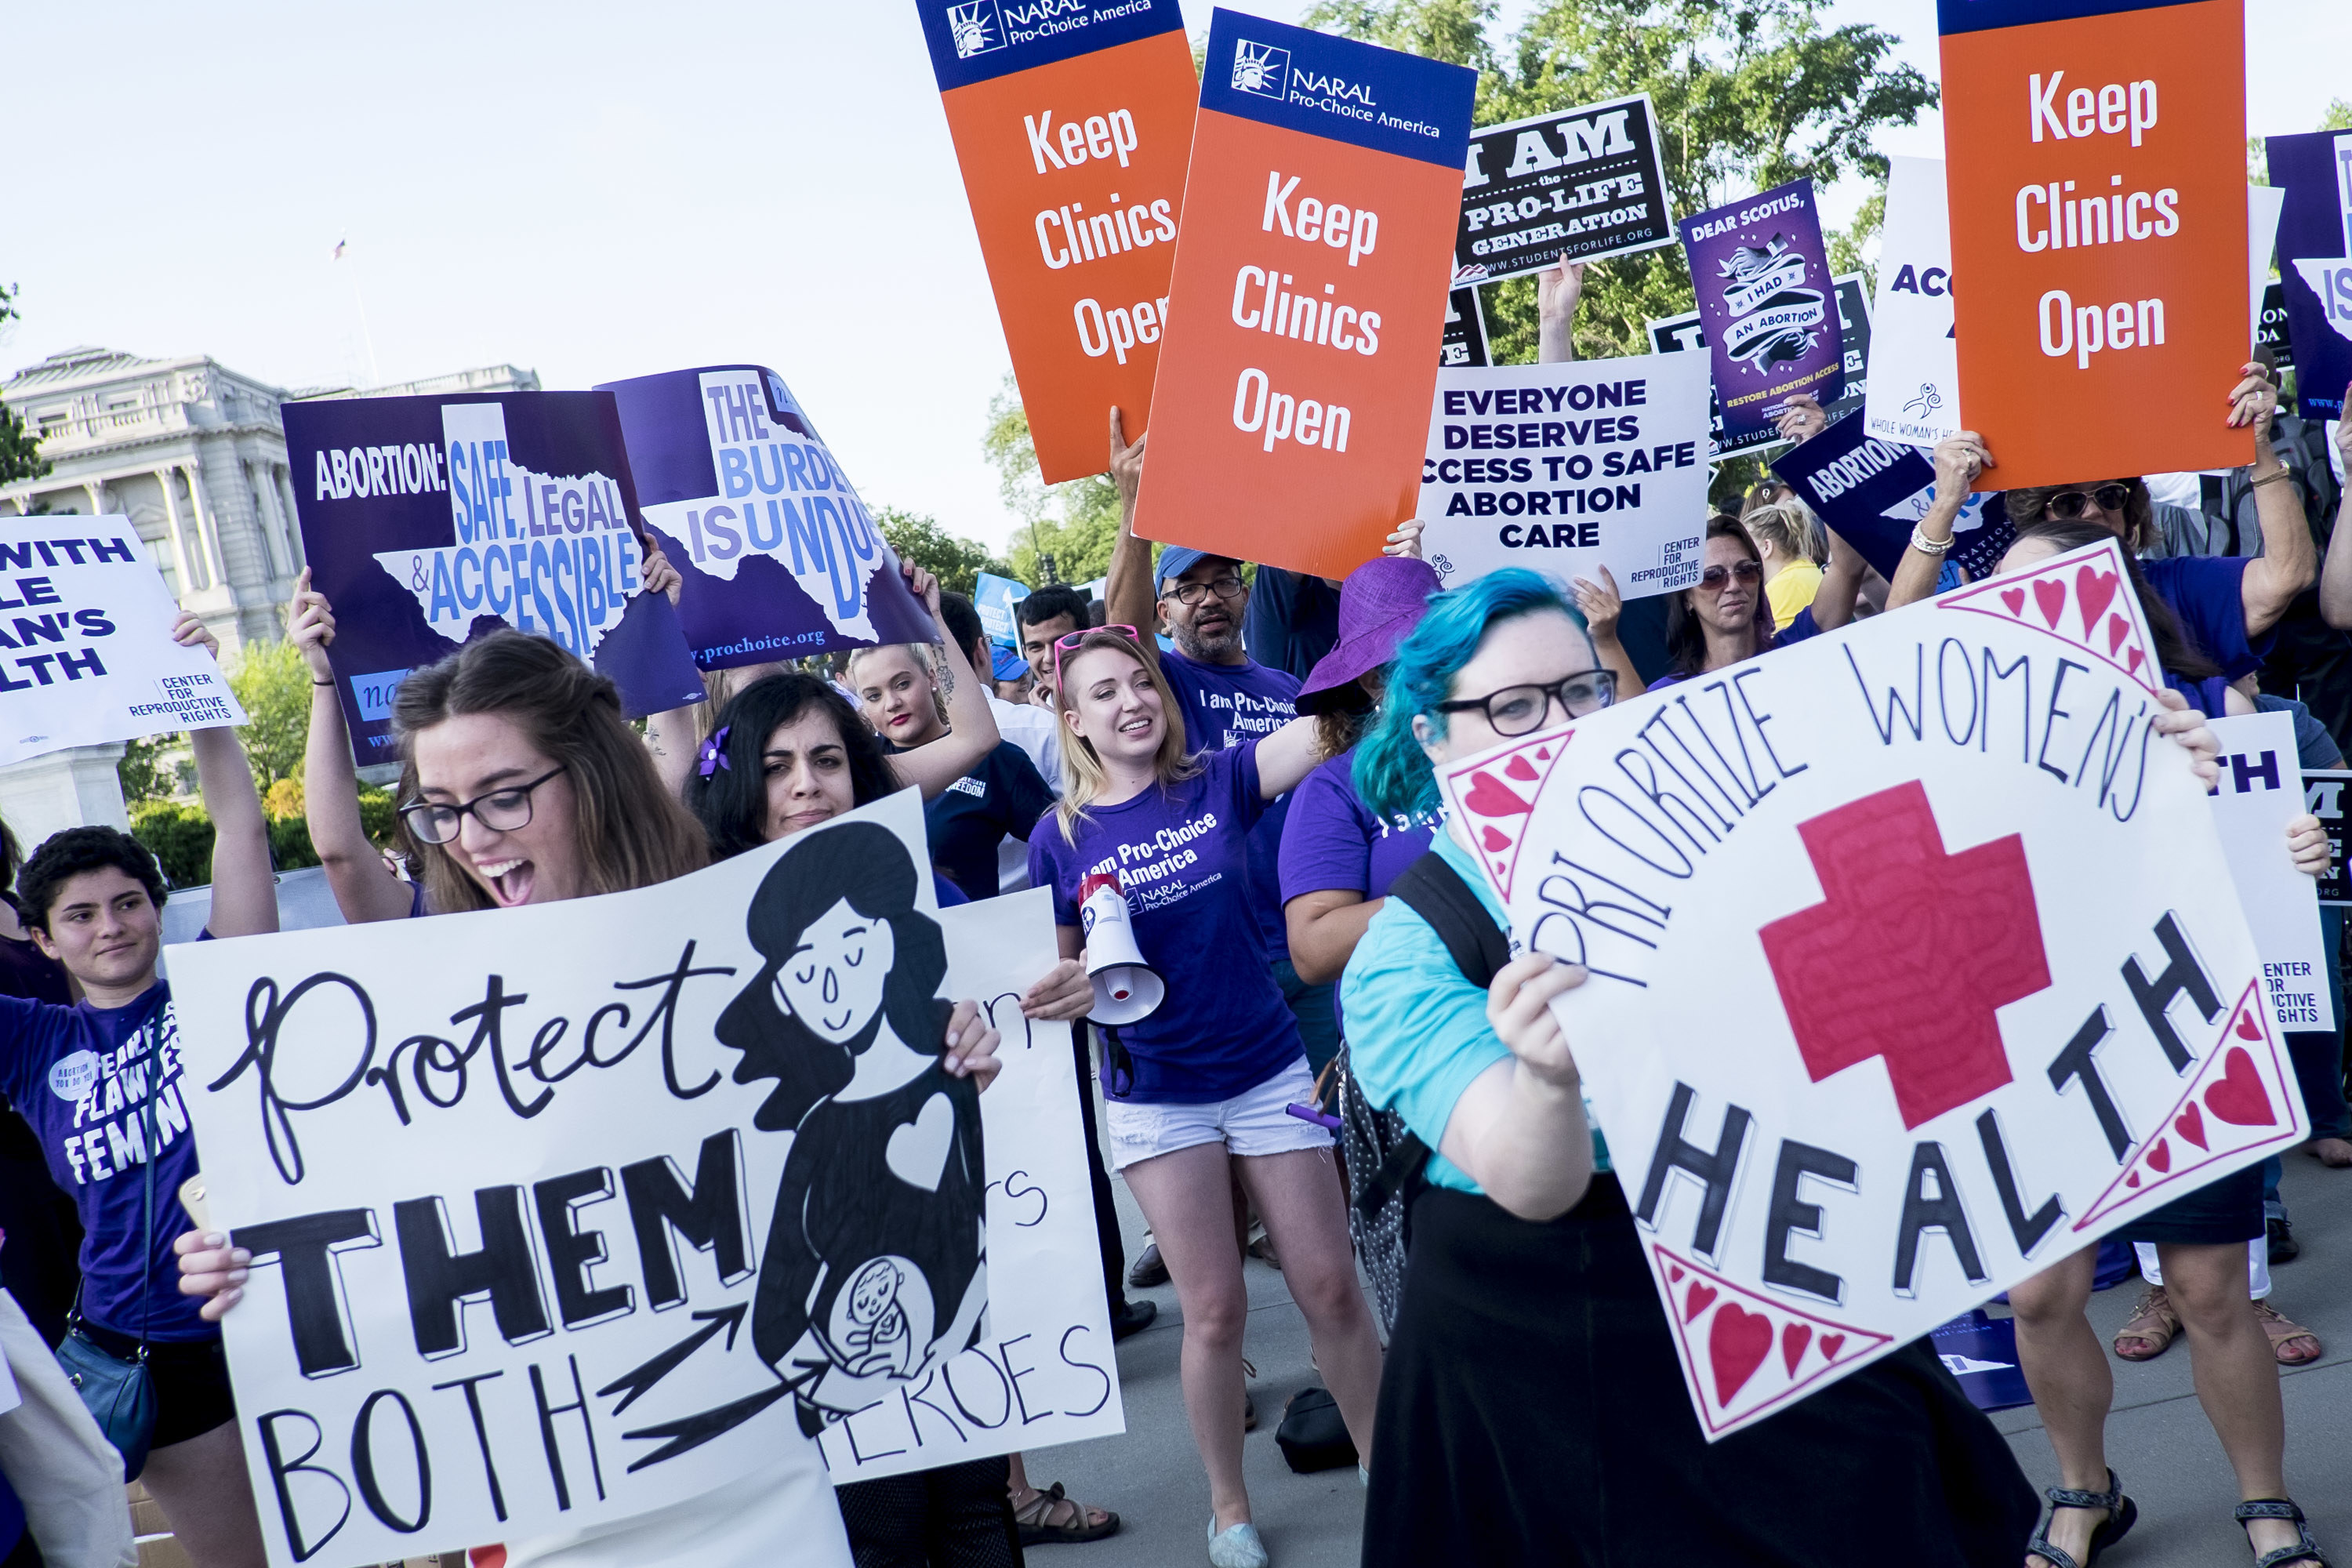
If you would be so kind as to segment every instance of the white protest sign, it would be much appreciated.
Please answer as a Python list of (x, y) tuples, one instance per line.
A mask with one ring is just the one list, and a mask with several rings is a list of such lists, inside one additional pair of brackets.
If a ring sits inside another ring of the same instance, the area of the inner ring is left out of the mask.
[(2284, 1045), (2261, 1002), (2261, 970), (2204, 795), (2184, 751), (2155, 733), (2151, 644), (2115, 544), (2107, 542), (1664, 689), (1440, 772), (1455, 815), (1510, 910), (1514, 941), (1589, 966), (1591, 979), (1555, 1002), (1638, 1225), (1701, 1425), (1711, 1439), (1741, 1428), (1916, 1338), (2128, 1221), (2307, 1135)]
[(1936, 159), (1890, 155), (1877, 297), (1873, 315), (1870, 384), (1864, 411), (1868, 433), (1885, 439), (1927, 448), (1962, 427), (1951, 289), (1951, 247), (1943, 162)]
[(2336, 1026), (2315, 879), (2295, 869), (2286, 841), (2285, 824), (2305, 812), (2305, 791), (2293, 716), (2284, 711), (2208, 720), (2222, 748), (2221, 780), (2212, 800), (2214, 819), (2262, 966), (2272, 1023), (2282, 1031), (2333, 1030)]
[(1440, 370), (1417, 514), (1424, 521), (1423, 552), (1445, 586), (1455, 586), (1503, 566), (1525, 566), (1566, 579), (1581, 574), (1597, 581), (1605, 563), (1626, 599), (1668, 592), (1696, 581), (1706, 500), (1710, 362), (1705, 354), (1678, 353), (1532, 365)]
[(2249, 185), (2249, 222), (2250, 342), (2261, 341), (2263, 309), (2271, 272), (2278, 226), (2284, 211), (2286, 195), (2284, 189), (2269, 185)]
[(169, 633), (179, 611), (130, 518), (59, 514), (0, 520), (0, 766), (68, 747), (136, 739), (155, 733), (246, 723), (247, 717), (210, 653), (174, 643)]
[[(911, 791), (719, 866), (650, 889), (537, 906), (173, 947), (174, 991), (213, 1220), (257, 1255), (247, 1298), (224, 1321), (246, 1452), (273, 1564), (331, 1567), (399, 1559), (417, 1542), (512, 1541), (630, 1518), (800, 1456), (807, 1476), (860, 1479), (1122, 1430), (1066, 1025), (1024, 1025), (1017, 994), (1056, 961), (1049, 902), (1037, 891), (944, 911), (936, 908), (919, 802)], [(1003, 1035), (1002, 1075), (983, 1096), (938, 1066), (949, 997), (982, 1001)]]

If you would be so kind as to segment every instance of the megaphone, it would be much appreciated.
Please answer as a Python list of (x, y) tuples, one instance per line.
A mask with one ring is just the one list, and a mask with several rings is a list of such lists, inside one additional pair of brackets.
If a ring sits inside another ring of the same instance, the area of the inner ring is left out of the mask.
[(1096, 1005), (1090, 1016), (1099, 1025), (1118, 1026), (1135, 1023), (1153, 1014), (1165, 997), (1164, 981), (1143, 959), (1137, 945), (1121, 883), (1116, 873), (1096, 873), (1081, 879), (1079, 912)]

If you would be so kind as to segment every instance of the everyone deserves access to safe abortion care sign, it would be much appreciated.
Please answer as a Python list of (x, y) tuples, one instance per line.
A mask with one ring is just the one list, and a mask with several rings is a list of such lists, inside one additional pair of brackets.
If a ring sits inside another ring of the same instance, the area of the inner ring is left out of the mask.
[(246, 716), (210, 653), (179, 645), (169, 636), (178, 610), (129, 517), (58, 515), (0, 521), (0, 766), (72, 746), (131, 740), (160, 732), (246, 723)]
[(2265, 1005), (2258, 949), (2235, 897), (2211, 805), (2185, 751), (2152, 731), (2160, 675), (2117, 545), (2108, 541), (1640, 699), (1443, 770), (1450, 807), (1509, 910), (1514, 942), (1586, 965), (1590, 978), (1555, 1001), (1631, 1205), (1702, 1428), (1717, 1439), (1822, 1388), (2163, 1204), (2304, 1140), (2308, 1131), (2284, 1044)]
[(1101, 472), (1105, 458), (1105, 410), (1121, 406), (1130, 440), (1147, 426), (1197, 100), (1197, 79), (1177, 0), (917, 0), (1043, 479), (1048, 484)]
[[(1018, 994), (1057, 962), (1049, 901), (1041, 890), (948, 910), (936, 906), (919, 799), (913, 791), (661, 886), (540, 906), (175, 946), (173, 974), (212, 1218), (257, 1256), (245, 1300), (224, 1321), (243, 1443), (273, 1565), (379, 1563), (414, 1553), (417, 1542), (513, 1542), (626, 1520), (757, 1473), (782, 1561), (795, 1537), (841, 1539), (832, 1481), (884, 1476), (1119, 1432), (1124, 1425), (1104, 1295), (1072, 1286), (1097, 1277), (1096, 1235), (1067, 1025), (1024, 1021)], [(983, 1092), (940, 1066), (950, 997), (979, 1001), (1003, 1033), (1001, 1074)]]
[(1705, 355), (1681, 353), (1440, 372), (1420, 498), (1424, 552), (1444, 584), (1452, 587), (1508, 564), (1594, 581), (1606, 564), (1627, 599), (1687, 587), (1698, 578), (1701, 536), (1693, 530), (1706, 511), (1710, 380)]
[(331, 653), (357, 760), (367, 764), (392, 757), (391, 701), (406, 673), (454, 652), (477, 632), (502, 625), (551, 639), (616, 682), (625, 712), (636, 717), (702, 700), (705, 695), (669, 600), (643, 587), (645, 544), (614, 399), (602, 392), (522, 392), (446, 399), (425, 396), (288, 403), (283, 414), (306, 559), (338, 619)]

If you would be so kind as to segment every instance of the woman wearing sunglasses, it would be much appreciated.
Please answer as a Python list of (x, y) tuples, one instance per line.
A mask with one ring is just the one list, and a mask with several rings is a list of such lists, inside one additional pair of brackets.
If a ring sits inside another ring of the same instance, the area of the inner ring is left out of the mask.
[[(1709, 520), (1705, 535), (1699, 582), (1670, 596), (1667, 607), (1668, 671), (1648, 684), (1652, 689), (1711, 673), (1772, 647), (1781, 647), (1842, 626), (1851, 618), (1863, 569), (1857, 553), (1833, 543), (1831, 562), (1811, 603), (1797, 611), (1788, 627), (1774, 634), (1769, 608), (1758, 618), (1765, 601), (1765, 573), (1760, 552), (1740, 521), (1720, 513)], [(1637, 695), (1643, 689), (1631, 686), (1622, 695)]]
[(1055, 641), (1053, 668), (1065, 742), (1066, 796), (1031, 837), (1032, 882), (1052, 889), (1065, 956), (1081, 952), (1081, 905), (1102, 877), (1125, 894), (1137, 946), (1165, 984), (1165, 999), (1149, 1017), (1109, 1031), (1105, 1142), (1151, 1226), (1184, 1311), (1181, 1387), (1210, 1486), (1209, 1561), (1222, 1568), (1262, 1568), (1270, 1561), (1255, 1526), (1243, 1474), (1243, 1330), (1250, 1309), (1234, 1235), (1229, 1167), (1235, 1164), (1282, 1260), (1285, 1281), (1308, 1324), (1317, 1364), (1361, 1452), (1369, 1452), (1381, 1351), (1357, 1279), (1329, 1132), (1285, 1109), (1314, 1097), (1300, 1033), (1267, 963), (1246, 879), (1246, 838), (1272, 800), (1299, 784), (1318, 759), (1314, 720), (1294, 719), (1264, 737), (1201, 754), (1192, 752), (1181, 710), (1158, 667), (1155, 647), (1129, 626), (1071, 633)]
[[(1487, 986), (1465, 977), (1434, 927), (1394, 896), (1372, 918), (1341, 983), (1354, 1068), (1371, 1103), (1395, 1109), (1433, 1152), (1412, 1198), (1403, 1295), (1382, 1385), (1363, 1544), (1366, 1568), (1463, 1562), (1499, 1566), (1652, 1561), (2014, 1568), (2034, 1517), (2032, 1493), (1996, 1429), (1970, 1405), (1924, 1341), (1774, 1415), (1770, 1422), (1710, 1445), (1691, 1413), (1673, 1342), (1602, 1135), (1586, 1110), (1572, 1049), (1548, 1005), (1586, 973), (1534, 952), (1504, 964)], [(1508, 568), (1438, 596), (1397, 652), (1378, 718), (1355, 755), (1357, 786), (1373, 813), (1402, 816), (1437, 806), (1436, 766), (1608, 706), (1612, 685), (1573, 606), (1543, 577)], [(1457, 823), (1437, 832), (1432, 852), (1501, 927), (1507, 919)]]
[[(2260, 667), (2273, 630), (2317, 574), (2317, 552), (2293, 477), (2273, 447), (2269, 434), (2277, 410), (2277, 389), (2256, 363), (2248, 363), (2228, 395), (2227, 427), (2252, 429), (2254, 437), (2251, 479), (2263, 543), (2259, 556), (2161, 555), (2140, 562), (2148, 585), (2177, 616), (2189, 641), (2220, 667), (2224, 679), (2236, 683)], [(2144, 479), (2133, 477), (2011, 489), (2004, 494), (2008, 517), (2021, 531), (2041, 522), (2092, 524), (2116, 538), (2135, 555), (2163, 548), (2166, 532)], [(1937, 446), (1937, 498), (1916, 527), (1888, 598), (1889, 607), (1927, 595), (1951, 542), (1954, 521), (1980, 476), (1999, 467), (1980, 434), (1961, 430)]]

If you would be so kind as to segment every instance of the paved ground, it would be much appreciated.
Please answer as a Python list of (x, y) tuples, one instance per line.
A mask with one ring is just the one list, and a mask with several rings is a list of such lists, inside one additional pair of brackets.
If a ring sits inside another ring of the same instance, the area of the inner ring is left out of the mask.
[[(1183, 1417), (1176, 1373), (1181, 1329), (1171, 1288), (1142, 1293), (1160, 1304), (1160, 1322), (1119, 1349), (1128, 1435), (1032, 1454), (1029, 1471), (1035, 1481), (1065, 1480), (1073, 1495), (1119, 1510), (1126, 1523), (1118, 1536), (1086, 1546), (1033, 1549), (1032, 1561), (1047, 1568), (1154, 1568), (1202, 1562), (1208, 1492)], [(2283, 1312), (2317, 1331), (2327, 1352), (2318, 1363), (2285, 1375), (2289, 1481), (2339, 1562), (2352, 1562), (2352, 1173), (2327, 1172), (2300, 1154), (2290, 1156), (2284, 1190), (2305, 1254), (2277, 1270), (2273, 1300)], [(2116, 1363), (2117, 1405), (2109, 1428), (2111, 1458), (2142, 1510), (2133, 1537), (2101, 1560), (2116, 1568), (2185, 1568), (2252, 1563), (2230, 1510), (2238, 1495), (2224, 1460), (2193, 1396), (2186, 1346), (2147, 1364)], [(1362, 1495), (1352, 1469), (1298, 1477), (1285, 1467), (1272, 1434), (1284, 1400), (1313, 1381), (1304, 1325), (1275, 1269), (1254, 1260), (1245, 1267), (1253, 1310), (1244, 1352), (1259, 1372), (1251, 1388), (1264, 1424), (1245, 1440), (1245, 1463), (1256, 1519), (1278, 1568), (1339, 1568), (1358, 1562)], [(2055, 1484), (2054, 1460), (2030, 1407), (1995, 1415), (2036, 1486)], [(2094, 1298), (2094, 1323), (2110, 1335), (2128, 1312), (2137, 1280)], [(1141, 1222), (1121, 1184), (1118, 1199), (1131, 1253), (1141, 1246)]]

